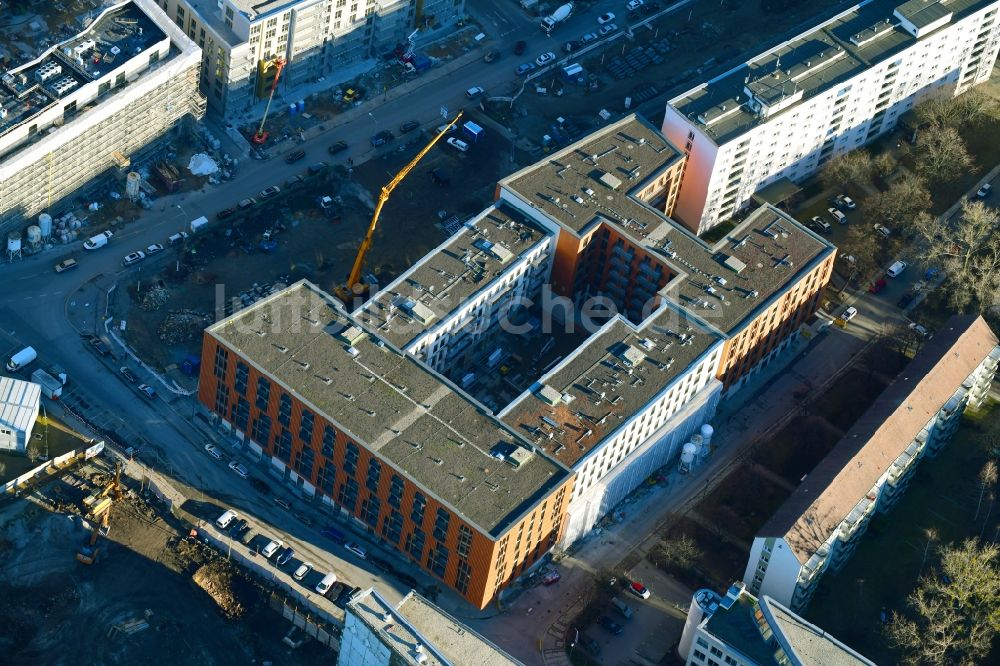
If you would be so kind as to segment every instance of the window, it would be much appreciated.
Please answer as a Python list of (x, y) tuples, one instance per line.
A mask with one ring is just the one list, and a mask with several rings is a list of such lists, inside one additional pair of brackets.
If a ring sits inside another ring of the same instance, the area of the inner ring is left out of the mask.
[(302, 449), (297, 458), (295, 468), (299, 475), (306, 479), (310, 479), (312, 475), (312, 471), (314, 466), (314, 460), (315, 456), (314, 451), (311, 447), (307, 446)]
[(254, 422), (251, 436), (253, 440), (265, 446), (269, 443), (272, 425), (272, 419), (266, 414), (261, 414)]
[(328, 496), (332, 496), (336, 477), (336, 468), (331, 462), (325, 462), (320, 468), (317, 481), (319, 489)]
[(150, 54), (148, 62), (150, 66), (151, 66), (158, 62), (160, 55), (158, 51), (155, 51)]
[(268, 406), (270, 395), (271, 384), (269, 380), (263, 377), (258, 377), (255, 402), (256, 407), (260, 410), (266, 411)]
[(283, 429), (277, 443), (276, 452), (276, 456), (287, 464), (291, 459), (292, 439), (291, 432), (286, 429)]
[(280, 423), (286, 427), (290, 426), (291, 411), (292, 407), (291, 398), (286, 394), (281, 394), (280, 401), (278, 419)]
[(382, 535), (385, 539), (394, 545), (398, 544), (402, 533), (403, 521), (403, 516), (397, 511), (391, 511), (387, 517), (383, 524)]
[(300, 422), (300, 426), (299, 439), (305, 444), (311, 443), (313, 432), (314, 416), (309, 410), (303, 410)]
[(696, 639), (696, 644), (699, 646), (707, 649), (709, 646), (707, 642), (703, 639), (699, 637), (699, 638)]
[(381, 463), (375, 458), (370, 458), (366, 479), (366, 488), (373, 493), (377, 492), (381, 474)]
[(415, 529), (414, 532), (407, 536), (405, 547), (406, 552), (415, 560), (419, 562), (422, 560), (422, 556), (425, 544), (425, 533), (420, 529)]
[(223, 416), (228, 412), (229, 398), (229, 388), (223, 384), (218, 384), (217, 390), (215, 412)]
[(718, 648), (714, 646), (710, 647), (710, 653), (715, 656), (722, 656), (722, 651)]
[(693, 654), (695, 658), (701, 661), (703, 661), (706, 659), (706, 655), (702, 652), (698, 650), (694, 650)]
[(380, 500), (377, 497), (371, 496), (362, 503), (362, 519), (372, 527), (376, 527), (381, 508)]
[(737, 666), (738, 663), (737, 660), (730, 656), (726, 655), (724, 658), (725, 663), (729, 665), (730, 666)]
[(335, 438), (336, 434), (334, 429), (329, 426), (325, 426), (322, 442), (322, 448), (321, 452), (324, 457), (329, 458), (333, 458), (334, 452)]
[(422, 525), (424, 520), (424, 513), (426, 505), (426, 499), (420, 492), (416, 492), (414, 496), (411, 513), (411, 521), (416, 525)]
[(445, 541), (447, 537), (447, 533), (450, 520), (450, 514), (442, 508), (439, 508), (436, 515), (435, 524), (433, 535), (437, 541)]
[(216, 349), (214, 369), (214, 374), (217, 379), (224, 379), (228, 368), (228, 358), (229, 356), (228, 351), (221, 347), (217, 347)]
[(359, 455), (359, 448), (353, 443), (349, 442), (346, 447), (344, 465), (344, 472), (351, 476), (355, 476), (357, 472), (357, 466)]
[(341, 487), (337, 500), (339, 504), (349, 511), (353, 513), (356, 505), (359, 487), (357, 483), (353, 478), (349, 478)]
[(447, 548), (440, 543), (431, 552), (428, 556), (427, 566), (439, 577), (444, 577), (449, 557), (449, 552)]
[(459, 593), (464, 594), (467, 592), (472, 572), (470, 565), (464, 561), (460, 561), (457, 568), (455, 587)]
[(467, 559), (471, 550), (472, 532), (466, 525), (460, 525), (458, 532), (457, 552), (459, 557)]
[(248, 384), (249, 368), (245, 363), (238, 361), (236, 366), (235, 387), (236, 392), (242, 396), (246, 396)]
[(234, 423), (236, 427), (245, 432), (247, 429), (249, 417), (250, 404), (242, 396), (238, 398), (234, 412)]
[(401, 508), (401, 502), (404, 489), (404, 483), (400, 476), (393, 474), (391, 481), (388, 502), (391, 506), (397, 509)]

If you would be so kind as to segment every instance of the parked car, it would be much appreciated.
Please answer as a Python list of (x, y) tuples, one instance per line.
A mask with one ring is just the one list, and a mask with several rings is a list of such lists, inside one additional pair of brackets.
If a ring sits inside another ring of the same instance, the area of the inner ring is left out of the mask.
[(485, 89), (480, 86), (474, 86), (466, 91), (466, 95), (468, 99), (475, 99), (485, 94)]
[(643, 585), (640, 581), (632, 581), (629, 587), (629, 591), (634, 595), (642, 599), (649, 599), (651, 594), (648, 588)]
[(613, 23), (609, 23), (602, 26), (599, 31), (600, 35), (604, 36), (611, 33), (618, 29), (617, 25)]
[(851, 321), (857, 316), (858, 312), (856, 308), (852, 306), (845, 309), (841, 315), (841, 319), (846, 323)]
[(204, 445), (205, 451), (213, 458), (220, 461), (223, 457), (221, 450), (216, 446), (210, 443)]
[(365, 549), (359, 545), (353, 542), (348, 542), (344, 544), (344, 548), (358, 557), (363, 560), (367, 558), (367, 553)]
[(348, 148), (348, 144), (344, 141), (341, 140), (336, 142), (328, 147), (328, 153), (332, 155), (342, 152)]
[(309, 175), (314, 175), (319, 173), (327, 168), (327, 164), (324, 162), (318, 162), (311, 165), (308, 169)]
[(517, 67), (516, 72), (517, 76), (525, 76), (535, 69), (534, 63), (523, 63)]
[(313, 564), (308, 562), (304, 562), (297, 568), (293, 574), (293, 578), (298, 581), (302, 581), (309, 573), (314, 568)]
[(887, 283), (884, 278), (879, 278), (868, 287), (868, 293), (875, 294), (879, 293), (885, 287)]
[(78, 263), (75, 259), (69, 258), (55, 264), (54, 268), (55, 272), (60, 273), (65, 272), (78, 267)]
[(583, 45), (578, 41), (572, 40), (566, 42), (562, 47), (563, 53), (570, 53), (579, 49)]
[(244, 479), (248, 478), (248, 472), (247, 468), (237, 461), (234, 460), (229, 463), (228, 467), (235, 473)]
[(555, 60), (556, 56), (554, 52), (546, 52), (537, 57), (535, 61), (535, 64), (540, 67), (545, 65)]
[(856, 203), (848, 196), (842, 194), (835, 197), (833, 201), (835, 206), (843, 210), (853, 210), (857, 207)]
[(147, 384), (140, 384), (137, 388), (143, 396), (150, 400), (155, 399), (156, 395), (157, 395), (155, 389), (151, 386)]
[(457, 131), (457, 125), (450, 125), (446, 123), (446, 124), (439, 125), (436, 129), (436, 133), (439, 134), (445, 131), (447, 134), (451, 134)]
[(412, 131), (418, 129), (420, 125), (418, 121), (410, 120), (412, 121), (407, 121), (401, 124), (399, 128), (400, 133), (407, 133)]
[(288, 153), (285, 157), (286, 163), (291, 164), (299, 161), (304, 158), (306, 154), (304, 150), (297, 149)]
[(294, 551), (292, 547), (286, 546), (281, 552), (278, 556), (276, 562), (278, 566), (283, 566), (287, 564), (292, 558), (294, 554)]
[(234, 523), (230, 529), (229, 533), (232, 538), (239, 538), (243, 533), (243, 532), (249, 528), (249, 524), (246, 519), (240, 518)]
[(345, 534), (338, 529), (332, 526), (327, 526), (321, 530), (321, 534), (337, 543), (342, 544), (347, 540)]
[(336, 575), (332, 572), (328, 572), (316, 586), (315, 591), (322, 595), (326, 595), (331, 592), (331, 590), (337, 581)]
[(485, 54), (483, 59), (485, 63), (491, 63), (498, 59), (501, 55), (500, 50), (490, 50)]
[(122, 263), (125, 267), (131, 266), (137, 263), (145, 258), (145, 253), (141, 251), (136, 251), (128, 254), (123, 258)]
[(593, 32), (585, 33), (581, 38), (581, 42), (585, 45), (597, 40), (599, 37), (597, 33)]
[(985, 199), (990, 193), (992, 188), (990, 183), (986, 183), (976, 191), (976, 197), (980, 199)]
[(285, 182), (285, 187), (288, 188), (294, 187), (300, 185), (305, 181), (302, 175), (294, 175)]
[(840, 224), (847, 224), (848, 220), (845, 214), (836, 208), (832, 207), (826, 209), (828, 213), (834, 221)]
[(581, 634), (579, 640), (583, 648), (595, 656), (601, 656), (601, 648), (598, 642), (591, 637), (585, 634)]
[(453, 147), (462, 152), (467, 152), (470, 146), (465, 142), (459, 139), (450, 136), (447, 140), (448, 145)]
[(608, 12), (601, 15), (597, 18), (597, 22), (601, 25), (607, 24), (611, 22), (615, 19), (615, 14)]
[(891, 265), (887, 271), (886, 275), (891, 278), (896, 278), (904, 272), (908, 265), (905, 261), (899, 260)]
[(181, 231), (168, 237), (168, 245), (173, 246), (187, 240), (189, 236), (187, 232)]
[(103, 340), (96, 336), (89, 336), (88, 342), (94, 350), (97, 353), (102, 356), (106, 356), (110, 354), (110, 350)]
[(554, 584), (561, 580), (561, 576), (558, 571), (554, 570), (550, 570), (543, 575), (541, 579), (542, 585), (549, 586)]
[(270, 539), (268, 542), (260, 552), (266, 559), (269, 559), (277, 553), (285, 545), (279, 540)]
[(256, 199), (250, 197), (242, 200), (238, 203), (239, 210), (245, 210), (252, 207), (257, 204)]
[(265, 495), (270, 493), (271, 489), (269, 485), (262, 480), (257, 478), (254, 478), (250, 480), (251, 487), (258, 492)]
[(514, 55), (523, 55), (526, 49), (527, 45), (526, 41), (521, 40), (516, 42), (514, 48)]
[(147, 257), (152, 256), (159, 253), (164, 251), (165, 247), (161, 244), (151, 244), (145, 249), (145, 253)]
[(128, 367), (122, 366), (119, 370), (120, 374), (131, 384), (135, 384), (138, 382), (138, 378), (136, 376)]
[(282, 508), (286, 510), (291, 510), (291, 504), (285, 499), (277, 496), (274, 500), (275, 504)]
[(279, 186), (269, 186), (263, 190), (259, 193), (261, 198), (264, 199), (274, 196), (281, 192)]
[(598, 619), (598, 623), (605, 629), (614, 635), (618, 635), (622, 634), (624, 629), (622, 625), (616, 622), (607, 616), (602, 616)]
[(898, 300), (897, 305), (900, 309), (906, 309), (914, 300), (916, 295), (911, 292), (907, 292)]
[(302, 513), (295, 513), (295, 518), (305, 525), (310, 527), (314, 524), (314, 520), (310, 517)]
[(629, 0), (626, 6), (627, 10), (631, 12), (635, 11), (642, 7), (644, 4), (643, 0)]
[(874, 226), (874, 230), (879, 234), (885, 238), (889, 238), (891, 234), (891, 230), (883, 225), (875, 223)]
[(915, 322), (909, 322), (908, 328), (914, 331), (914, 332), (922, 337), (926, 337), (929, 335), (929, 331), (921, 325)]
[(236, 213), (236, 208), (227, 208), (218, 212), (216, 216), (217, 220), (224, 220), (229, 218)]
[(390, 562), (377, 556), (372, 556), (369, 560), (376, 569), (384, 573), (395, 573), (395, 569)]
[(816, 231), (823, 233), (832, 233), (832, 226), (827, 222), (818, 216), (813, 216), (807, 224)]

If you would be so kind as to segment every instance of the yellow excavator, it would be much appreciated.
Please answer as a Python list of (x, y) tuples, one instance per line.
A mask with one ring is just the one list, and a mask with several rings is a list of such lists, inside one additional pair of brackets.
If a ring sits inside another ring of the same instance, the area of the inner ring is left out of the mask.
[(393, 191), (439, 140), (455, 126), (464, 113), (460, 112), (446, 126), (442, 127), (435, 137), (405, 166), (400, 170), (392, 180), (382, 187), (377, 203), (366, 234), (360, 246), (351, 271), (345, 284), (335, 289), (335, 293), (348, 309), (354, 309), (356, 299), (362, 298), (366, 288), (360, 279), (366, 255), (372, 245), (374, 233), (383, 207)]
[(90, 538), (81, 546), (76, 554), (76, 559), (83, 564), (90, 565), (97, 561), (100, 550), (97, 546), (98, 536), (108, 536), (110, 529), (110, 517), (111, 507), (114, 500), (121, 500), (124, 496), (121, 486), (121, 474), (124, 466), (119, 461), (116, 465), (113, 477), (99, 492), (84, 499), (83, 504), (87, 511), (86, 516), (92, 521), (100, 520), (99, 524), (94, 524)]

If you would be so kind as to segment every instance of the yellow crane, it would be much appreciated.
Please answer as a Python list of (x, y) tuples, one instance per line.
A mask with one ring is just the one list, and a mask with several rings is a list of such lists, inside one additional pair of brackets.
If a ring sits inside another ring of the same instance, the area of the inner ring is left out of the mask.
[(355, 291), (357, 285), (361, 283), (361, 275), (366, 255), (372, 245), (374, 233), (383, 207), (393, 191), (439, 140), (443, 136), (457, 123), (464, 113), (459, 112), (409, 163), (400, 170), (392, 180), (382, 187), (375, 209), (366, 234), (360, 246), (351, 271), (344, 286), (337, 290), (337, 294), (349, 309), (354, 295), (360, 295), (360, 291)]

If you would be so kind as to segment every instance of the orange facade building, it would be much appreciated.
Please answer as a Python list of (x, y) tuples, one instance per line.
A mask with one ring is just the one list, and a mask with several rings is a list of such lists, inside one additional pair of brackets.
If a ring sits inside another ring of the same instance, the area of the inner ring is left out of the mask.
[(538, 450), (422, 364), (364, 328), (333, 299), (309, 283), (301, 282), (209, 327), (205, 332), (198, 399), (250, 448), (269, 460), (272, 473), (297, 486), (303, 495), (342, 514), (377, 540), (395, 549), (480, 609), (510, 580), (539, 560), (561, 537), (572, 487), (571, 471)]

